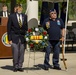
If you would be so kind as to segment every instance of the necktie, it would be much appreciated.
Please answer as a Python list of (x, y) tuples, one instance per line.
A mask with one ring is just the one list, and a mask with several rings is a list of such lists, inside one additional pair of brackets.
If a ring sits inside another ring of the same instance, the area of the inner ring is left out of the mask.
[(4, 16), (6, 17), (6, 12), (4, 12)]
[(19, 16), (19, 23), (20, 29), (22, 27), (22, 23), (20, 17), (20, 13)]

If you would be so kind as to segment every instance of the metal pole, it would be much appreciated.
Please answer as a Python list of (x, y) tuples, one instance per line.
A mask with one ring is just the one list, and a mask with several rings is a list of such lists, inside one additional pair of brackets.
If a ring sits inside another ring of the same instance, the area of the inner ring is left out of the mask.
[(68, 15), (68, 10), (69, 4), (69, 0), (67, 0), (67, 5), (66, 12), (66, 16), (65, 27), (65, 36), (64, 47), (64, 52), (65, 54), (65, 50), (66, 38), (66, 31), (67, 27)]

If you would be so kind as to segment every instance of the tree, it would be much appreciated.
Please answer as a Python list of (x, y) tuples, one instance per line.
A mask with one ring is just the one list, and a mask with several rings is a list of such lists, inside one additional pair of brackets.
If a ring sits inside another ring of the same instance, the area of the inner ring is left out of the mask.
[(74, 2), (70, 1), (69, 4), (69, 18), (72, 19), (76, 19), (75, 15), (76, 17), (76, 2), (72, 1)]

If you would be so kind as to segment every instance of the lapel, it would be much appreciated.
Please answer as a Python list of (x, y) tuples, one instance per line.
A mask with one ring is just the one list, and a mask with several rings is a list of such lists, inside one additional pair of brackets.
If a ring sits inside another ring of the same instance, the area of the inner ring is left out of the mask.
[[(18, 27), (20, 27), (18, 21), (17, 16), (16, 12), (14, 17), (16, 17), (14, 19), (17, 24)], [(24, 24), (24, 15), (22, 14), (21, 13), (22, 17), (22, 27)]]
[(22, 13), (22, 27), (24, 23), (24, 15)]
[(3, 10), (1, 13), (2, 17), (3, 15)]
[(14, 19), (15, 21), (13, 22), (16, 22), (18, 27), (20, 27), (18, 22), (17, 15), (15, 12), (14, 16), (15, 14)]

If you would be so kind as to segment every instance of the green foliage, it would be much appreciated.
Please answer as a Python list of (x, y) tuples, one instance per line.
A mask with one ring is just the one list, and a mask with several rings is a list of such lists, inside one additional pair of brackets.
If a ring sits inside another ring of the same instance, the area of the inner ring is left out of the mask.
[[(16, 0), (17, 3), (26, 3), (27, 0)], [(1, 0), (0, 1), (0, 2), (9, 3), (12, 1), (10, 0), (3, 0), (5, 1)]]
[(27, 0), (17, 0), (17, 3), (26, 3)]
[(69, 19), (76, 19), (76, 2), (74, 2), (70, 1), (69, 4)]

